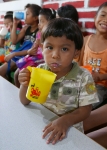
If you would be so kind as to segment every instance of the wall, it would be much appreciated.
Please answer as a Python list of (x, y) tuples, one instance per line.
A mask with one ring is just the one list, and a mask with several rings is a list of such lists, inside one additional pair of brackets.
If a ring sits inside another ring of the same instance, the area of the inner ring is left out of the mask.
[(91, 34), (89, 33), (93, 33), (95, 32), (94, 23), (94, 17), (96, 13), (96, 11), (100, 5), (104, 2), (107, 2), (106, 0), (43, 0), (43, 7), (45, 7), (52, 8), (56, 10), (61, 6), (65, 5), (66, 4), (70, 4), (76, 7), (79, 14), (79, 24), (81, 27), (82, 32), (83, 30), (84, 35)]
[(39, 5), (41, 5), (42, 2), (43, 7), (52, 8), (54, 8), (56, 10), (61, 6), (65, 5), (66, 4), (70, 4), (75, 6), (76, 7), (79, 14), (79, 24), (85, 36), (86, 35), (92, 33), (96, 32), (95, 31), (94, 24), (94, 17), (96, 13), (96, 11), (100, 5), (104, 2), (106, 2), (106, 0), (21, 0), (17, 1), (3, 3), (0, 3), (0, 26), (4, 25), (3, 24), (3, 17), (5, 13), (5, 11), (12, 10), (23, 10), (23, 9), (25, 5), (25, 4), (30, 3), (35, 3)]

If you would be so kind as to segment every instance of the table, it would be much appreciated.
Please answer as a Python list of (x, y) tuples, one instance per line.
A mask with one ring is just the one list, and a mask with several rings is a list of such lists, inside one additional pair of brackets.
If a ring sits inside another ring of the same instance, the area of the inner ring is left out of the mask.
[(19, 89), (17, 88), (6, 80), (4, 78), (0, 77), (0, 150), (104, 150), (104, 148), (102, 147), (73, 127), (71, 127), (68, 133), (66, 138), (62, 141), (54, 145), (50, 144), (46, 144), (46, 139), (42, 139), (42, 131), (44, 127), (44, 126), (57, 117), (56, 115), (41, 105), (34, 103), (32, 103), (27, 106), (23, 106), (20, 101), (19, 98)]

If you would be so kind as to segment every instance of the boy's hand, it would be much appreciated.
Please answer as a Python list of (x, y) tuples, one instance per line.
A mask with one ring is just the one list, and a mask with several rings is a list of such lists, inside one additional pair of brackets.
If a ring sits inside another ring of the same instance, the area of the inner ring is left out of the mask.
[(48, 139), (47, 142), (48, 145), (51, 141), (52, 144), (54, 144), (58, 141), (61, 141), (66, 135), (66, 133), (69, 127), (66, 122), (64, 118), (64, 116), (61, 117), (55, 120), (46, 126), (43, 131), (44, 132), (43, 137), (44, 139), (49, 133), (50, 135)]
[(28, 86), (30, 79), (30, 74), (31, 74), (29, 70), (25, 68), (23, 69), (19, 72), (19, 74), (18, 79), (21, 85)]
[(93, 71), (92, 74), (94, 81), (96, 82), (100, 81), (100, 73)]
[(14, 53), (13, 53), (6, 55), (4, 59), (6, 62), (7, 62), (13, 58), (14, 57)]

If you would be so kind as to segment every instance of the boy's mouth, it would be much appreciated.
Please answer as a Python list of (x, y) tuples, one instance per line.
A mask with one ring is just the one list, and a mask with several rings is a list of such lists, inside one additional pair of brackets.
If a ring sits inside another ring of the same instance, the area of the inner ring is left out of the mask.
[(50, 67), (57, 68), (61, 66), (61, 64), (59, 63), (50, 63)]

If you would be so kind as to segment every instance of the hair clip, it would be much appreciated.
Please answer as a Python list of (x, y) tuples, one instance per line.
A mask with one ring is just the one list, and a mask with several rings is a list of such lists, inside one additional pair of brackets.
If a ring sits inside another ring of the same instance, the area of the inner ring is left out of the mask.
[(50, 9), (52, 13), (53, 15), (54, 13), (54, 12), (52, 8), (50, 8)]

